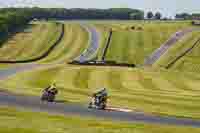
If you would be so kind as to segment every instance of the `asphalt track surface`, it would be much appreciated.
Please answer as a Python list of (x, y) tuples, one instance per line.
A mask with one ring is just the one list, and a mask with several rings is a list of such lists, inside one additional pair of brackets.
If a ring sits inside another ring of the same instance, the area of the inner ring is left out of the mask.
[[(0, 105), (13, 107), (27, 109), (25, 110), (30, 110), (36, 112), (47, 112), (51, 114), (55, 114), (74, 115), (85, 116), (92, 117), (90, 116), (115, 120), (133, 122), (143, 122), (147, 123), (164, 124), (168, 125), (185, 126), (191, 126), (200, 128), (200, 120), (195, 120), (188, 118), (182, 118), (158, 116), (141, 112), (134, 111), (132, 112), (125, 112), (106, 110), (105, 111), (99, 110), (88, 109), (87, 106), (87, 102), (85, 106), (77, 104), (63, 103), (62, 104), (62, 100), (52, 103), (41, 102), (39, 97), (29, 96), (19, 95), (13, 94), (8, 92), (0, 91)], [(32, 64), (28, 65), (28, 64), (24, 66), (18, 66), (14, 68), (10, 68), (6, 70), (0, 70), (0, 80), (8, 77), (19, 72), (35, 69), (36, 67), (40, 67), (41, 66), (36, 64)], [(95, 34), (94, 40), (92, 39), (91, 41), (99, 40), (96, 38), (97, 32), (94, 32), (95, 29), (90, 29), (91, 33), (91, 34)], [(84, 59), (82, 56), (81, 60), (85, 60), (87, 56), (84, 56)], [(95, 43), (91, 43), (96, 45), (97, 47), (97, 42)]]
[(178, 40), (179, 40), (184, 36), (189, 33), (195, 31), (200, 30), (199, 28), (187, 28), (189, 29), (185, 29), (177, 32), (170, 37), (165, 43), (161, 45), (161, 47), (156, 50), (148, 57), (146, 59), (144, 63), (144, 66), (150, 66), (156, 62), (164, 53), (166, 53), (169, 48), (178, 42)]
[(90, 60), (93, 55), (97, 52), (99, 45), (101, 36), (99, 32), (93, 27), (92, 26), (88, 26), (85, 24), (81, 24), (81, 25), (90, 35), (90, 40), (88, 48), (84, 50), (82, 54), (76, 58), (75, 57), (75, 61), (79, 61), (81, 63), (85, 62)]
[(188, 126), (199, 127), (200, 129), (200, 120), (195, 120), (183, 118), (165, 117), (158, 116), (147, 114), (146, 114), (139, 112), (128, 112), (112, 111), (104, 110), (106, 111), (100, 110), (89, 109), (85, 106), (80, 105), (76, 104), (59, 103), (53, 103), (41, 102), (39, 97), (27, 96), (12, 95), (12, 94), (5, 92), (0, 92), (0, 104), (2, 105), (20, 108), (24, 108), (35, 112), (47, 112), (51, 114), (63, 114), (67, 116), (68, 115), (77, 115), (87, 117), (96, 117), (122, 121), (135, 122), (141, 122), (159, 124), (173, 125), (182, 126)]

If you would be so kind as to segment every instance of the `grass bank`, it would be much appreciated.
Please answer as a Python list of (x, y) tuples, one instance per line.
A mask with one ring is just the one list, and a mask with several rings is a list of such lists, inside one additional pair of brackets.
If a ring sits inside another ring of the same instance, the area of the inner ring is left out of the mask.
[(89, 99), (88, 98), (97, 88), (101, 87), (105, 87), (109, 89), (110, 99), (109, 105), (116, 106), (127, 108), (130, 108), (150, 113), (169, 115), (181, 117), (199, 118), (200, 114), (199, 111), (200, 107), (199, 103), (200, 97), (199, 88), (200, 84), (199, 82), (200, 76), (193, 73), (187, 73), (173, 72), (164, 70), (146, 69), (134, 69), (106, 67), (90, 67), (68, 66), (64, 66), (60, 65), (60, 66), (27, 72), (21, 73), (8, 78), (7, 80), (0, 82), (2, 88), (16, 93), (25, 94), (35, 95), (40, 96), (42, 89), (46, 87), (53, 82), (56, 82), (58, 87), (60, 91), (58, 98), (66, 100), (70, 102), (75, 102), (85, 104), (87, 104)]
[(87, 118), (78, 116), (74, 116), (50, 115), (46, 113), (38, 113), (40, 112), (35, 113), (28, 111), (24, 111), (23, 109), (19, 109), (4, 107), (0, 107), (0, 119), (1, 117), (0, 126), (0, 132), (5, 133), (28, 133), (26, 132), (33, 133), (84, 133), (138, 133), (186, 133), (190, 132), (194, 133), (198, 133), (200, 132), (200, 128), (185, 127), (181, 127), (161, 125), (152, 124), (136, 123), (132, 123), (124, 122), (99, 119), (91, 118)]
[(109, 25), (108, 23), (107, 28), (112, 28), (113, 30), (113, 34), (110, 47), (109, 47), (108, 51), (107, 56), (106, 55), (107, 60), (115, 60), (119, 62), (138, 64), (143, 64), (144, 62), (145, 57), (149, 55), (170, 37), (175, 32), (184, 28), (189, 27), (191, 26), (189, 22), (182, 23), (178, 23), (152, 22), (145, 21), (143, 22), (123, 23), (119, 24), (115, 23)]

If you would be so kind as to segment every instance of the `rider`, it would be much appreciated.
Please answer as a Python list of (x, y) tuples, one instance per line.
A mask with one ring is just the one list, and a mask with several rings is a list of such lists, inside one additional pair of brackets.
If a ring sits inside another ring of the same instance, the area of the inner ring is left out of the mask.
[(108, 94), (106, 88), (101, 88), (100, 90), (95, 93), (94, 94), (94, 98), (97, 100), (102, 102), (102, 101), (106, 102)]
[(57, 94), (58, 92), (57, 87), (56, 89), (56, 84), (54, 83), (52, 84), (48, 87), (43, 90), (46, 92)]

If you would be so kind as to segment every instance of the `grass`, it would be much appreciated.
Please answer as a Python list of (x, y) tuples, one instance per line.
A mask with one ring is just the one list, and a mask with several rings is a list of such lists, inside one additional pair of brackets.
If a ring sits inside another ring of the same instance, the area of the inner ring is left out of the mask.
[(56, 115), (50, 115), (46, 113), (35, 113), (28, 111), (24, 111), (23, 109), (19, 109), (4, 107), (0, 107), (0, 119), (1, 117), (0, 126), (0, 132), (5, 133), (28, 133), (26, 132), (33, 133), (83, 133), (81, 132), (88, 133), (156, 133), (186, 133), (190, 132), (195, 133), (199, 133), (200, 129), (198, 128), (187, 127), (179, 126), (178, 127), (174, 126), (161, 125), (155, 124), (133, 123), (124, 122), (107, 120), (94, 118), (90, 118), (68, 115), (70, 116)]
[[(135, 22), (131, 23), (114, 23), (107, 26), (107, 27), (111, 27), (113, 30), (113, 36), (111, 42), (106, 58), (109, 60), (115, 60), (119, 62), (131, 63), (138, 64), (143, 64), (144, 62), (145, 57), (149, 55), (163, 43), (174, 33), (179, 30), (190, 26), (189, 22), (184, 23), (180, 23), (176, 22), (177, 23), (153, 22)], [(130, 29), (134, 25), (135, 29), (135, 30)], [(142, 27), (142, 30), (138, 30), (138, 27)]]
[(41, 55), (49, 49), (57, 39), (60, 35), (61, 30), (61, 26), (60, 24), (52, 23), (38, 23), (36, 24), (32, 24), (29, 28), (24, 30), (24, 32), (22, 32), (18, 33), (6, 42), (3, 45), (0, 50), (0, 60), (22, 60), (31, 59), (39, 56), (40, 55)]
[[(193, 51), (174, 65), (172, 69), (168, 70), (165, 70), (159, 67), (151, 68), (138, 68), (102, 67), (75, 66), (62, 64), (54, 67), (50, 67), (16, 74), (5, 80), (0, 82), (2, 90), (3, 88), (16, 93), (40, 96), (42, 89), (46, 87), (53, 82), (56, 82), (60, 92), (57, 98), (69, 101), (75, 103), (88, 104), (89, 97), (98, 87), (105, 87), (109, 89), (110, 98), (109, 105), (133, 109), (147, 113), (151, 113), (159, 115), (167, 115), (179, 117), (187, 117), (196, 119), (200, 119), (200, 107), (199, 103), (200, 99), (200, 81), (200, 76), (198, 73), (200, 70), (198, 56), (199, 58), (199, 47), (196, 47)], [(186, 27), (190, 27), (189, 22), (178, 23), (150, 22), (119, 22), (119, 24), (115, 22), (109, 23), (92, 23), (102, 35), (101, 42), (97, 55), (98, 60), (101, 59), (108, 33), (108, 28), (112, 28), (114, 31), (112, 40), (106, 59), (129, 63), (142, 64), (146, 56), (150, 54), (164, 42), (168, 39), (170, 35), (178, 30)], [(78, 55), (87, 47), (89, 36), (86, 31), (76, 24), (71, 24), (65, 24), (66, 32), (65, 36), (61, 42), (48, 57), (38, 62), (39, 63), (47, 63), (54, 62), (58, 63), (63, 62), (68, 62)], [(82, 124), (80, 118), (78, 118), (74, 121), (74, 125), (69, 125), (70, 128), (63, 126), (70, 132), (74, 132), (76, 126), (81, 125), (79, 131), (92, 132), (131, 132), (135, 130), (136, 133), (171, 132), (184, 132), (193, 130), (197, 132), (196, 129), (192, 129), (173, 127), (163, 127), (159, 125), (140, 125), (136, 124), (135, 128), (124, 128), (119, 125), (115, 126), (114, 127), (118, 127), (123, 130), (115, 130), (114, 128), (106, 130), (102, 128), (108, 125), (96, 123), (95, 129), (87, 130), (87, 123)], [(181, 51), (184, 51), (187, 47), (192, 45), (199, 33), (200, 32), (193, 32), (192, 34), (188, 34), (184, 39), (180, 41), (165, 54), (154, 66), (161, 66), (169, 62), (176, 55)], [(144, 29), (140, 31), (129, 29), (133, 25), (136, 27), (141, 27)], [(58, 132), (57, 128), (51, 129), (53, 132)], [(90, 128), (94, 120), (90, 120)], [(184, 72), (176, 71), (174, 70), (185, 70)], [(46, 117), (45, 120), (40, 122), (45, 123)], [(24, 126), (21, 130), (26, 129)], [(55, 123), (59, 125), (57, 120)], [(112, 127), (110, 124), (108, 127)]]
[[(28, 32), (20, 33), (16, 34), (13, 39), (9, 40), (8, 42), (4, 44), (4, 47), (0, 48), (0, 60), (5, 60), (6, 59), (13, 60), (28, 59), (33, 58), (38, 56), (47, 50), (58, 36), (59, 34), (60, 33), (54, 30), (60, 30), (61, 26), (57, 26), (53, 23), (43, 22), (38, 22), (33, 24), (33, 26), (25, 30), (31, 30), (27, 33)], [(89, 36), (88, 32), (84, 29), (78, 24), (70, 23), (65, 23), (65, 32), (64, 36), (61, 41), (53, 50), (48, 56), (36, 62), (40, 64), (53, 63), (55, 64), (60, 63), (66, 63), (72, 60), (78, 56), (84, 51), (88, 45)], [(16, 64), (0, 64), (0, 68), (5, 69), (11, 67), (16, 66)], [(14, 54), (19, 50), (19, 54), (15, 57), (14, 58)], [(13, 44), (10, 42), (15, 42), (14, 46), (18, 48), (14, 49)], [(6, 51), (10, 51), (10, 53), (6, 53)], [(38, 39), (38, 34), (40, 34), (40, 36)], [(23, 39), (21, 39), (21, 36), (23, 36)], [(15, 41), (13, 41), (14, 39), (15, 37)]]
[(173, 72), (164, 70), (144, 69), (145, 70), (137, 69), (116, 68), (108, 67), (89, 67), (69, 66), (65, 66), (61, 65), (56, 67), (21, 73), (13, 76), (4, 81), (0, 81), (1, 88), (5, 88), (12, 92), (26, 94), (35, 95), (39, 96), (43, 88), (44, 88), (53, 82), (56, 82), (60, 91), (58, 98), (67, 100), (70, 102), (75, 102), (84, 104), (88, 104), (88, 98), (97, 88), (101, 87), (105, 87), (109, 89), (110, 99), (110, 105), (115, 106), (129, 108), (144, 111), (148, 113), (153, 113), (161, 115), (170, 115), (180, 117), (200, 118), (199, 108), (200, 109), (199, 103), (200, 97), (199, 92), (200, 90), (198, 89), (200, 85), (199, 80), (200, 79), (199, 75), (194, 75), (196, 74)]
[[(114, 31), (113, 36), (110, 47), (107, 54), (106, 59), (111, 60), (117, 60), (118, 62), (122, 62), (138, 64), (142, 64), (146, 56), (150, 54), (154, 50), (160, 46), (163, 42), (167, 40), (170, 35), (176, 31), (185, 27), (189, 27), (189, 22), (181, 23), (175, 22), (177, 23), (152, 22), (141, 22), (143, 21), (135, 22), (130, 22), (126, 22), (114, 23), (93, 23), (101, 34), (101, 44), (98, 50), (97, 57), (98, 60), (101, 60), (104, 48), (107, 40), (108, 35), (108, 31), (111, 27)], [(58, 27), (56, 28), (55, 24), (49, 23), (44, 23), (34, 23), (32, 28), (26, 30), (30, 32), (19, 33), (6, 43), (5, 43), (3, 48), (0, 49), (0, 58), (7, 59), (23, 59), (27, 58), (34, 57), (43, 52), (48, 48), (53, 41), (51, 40), (48, 41), (46, 38), (56, 38), (54, 30), (58, 30)], [(66, 33), (64, 37), (61, 42), (48, 57), (41, 61), (39, 61), (45, 63), (52, 62), (66, 62), (73, 59), (77, 56), (85, 49), (88, 42), (89, 37), (88, 33), (77, 24), (65, 24)], [(135, 30), (131, 30), (131, 26), (135, 26), (136, 28), (141, 27), (144, 29), (141, 31)], [(11, 51), (11, 53), (6, 53), (6, 51)], [(31, 49), (27, 53), (27, 49)], [(41, 36), (38, 39), (38, 34)], [(14, 45), (16, 50), (14, 52)], [(28, 45), (26, 44), (32, 42)], [(42, 44), (45, 43), (46, 45)]]
[(65, 27), (65, 33), (64, 37), (58, 46), (54, 49), (52, 53), (51, 53), (44, 59), (38, 62), (44, 63), (55, 62), (53, 63), (63, 62), (67, 62), (72, 60), (78, 56), (86, 49), (88, 45), (89, 35), (85, 29), (84, 29), (78, 24), (67, 24), (66, 22)]
[[(165, 66), (171, 62), (174, 59), (182, 53), (189, 48), (199, 39), (200, 31), (195, 31), (187, 35), (181, 40), (176, 43), (175, 46), (171, 47), (154, 65), (155, 67), (160, 66)], [(170, 69), (175, 70), (183, 71), (184, 72), (186, 71), (199, 73), (200, 72), (200, 68), (199, 63), (200, 63), (198, 58), (200, 57), (199, 51), (200, 49), (199, 43), (196, 47), (194, 47), (192, 51), (187, 54), (173, 65)]]

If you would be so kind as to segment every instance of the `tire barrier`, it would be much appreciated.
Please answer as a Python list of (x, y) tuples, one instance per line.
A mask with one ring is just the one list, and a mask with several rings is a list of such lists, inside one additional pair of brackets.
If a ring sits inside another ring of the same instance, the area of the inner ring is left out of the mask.
[(137, 66), (134, 64), (122, 63), (118, 63), (114, 61), (93, 61), (81, 62), (77, 61), (73, 61), (68, 64), (76, 65), (80, 65), (93, 66), (109, 66), (124, 67), (132, 67), (133, 68)]

